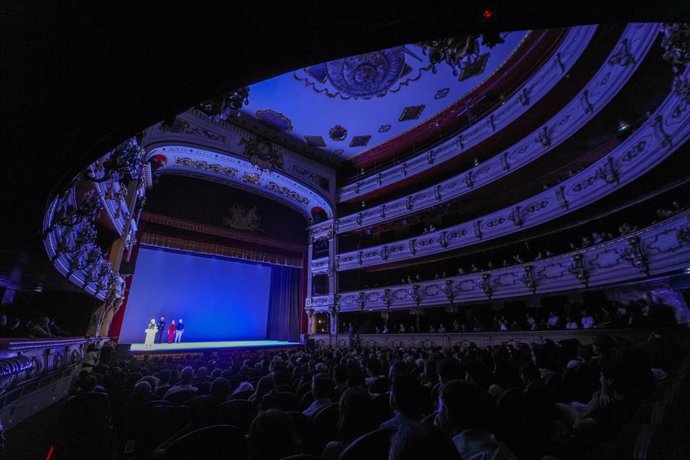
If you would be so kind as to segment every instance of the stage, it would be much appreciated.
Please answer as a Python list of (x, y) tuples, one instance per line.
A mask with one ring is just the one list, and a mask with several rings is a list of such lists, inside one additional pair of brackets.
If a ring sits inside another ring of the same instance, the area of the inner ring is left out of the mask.
[(130, 352), (177, 352), (207, 350), (242, 348), (271, 348), (303, 346), (303, 344), (298, 342), (267, 340), (250, 340), (248, 341), (225, 341), (203, 342), (163, 343), (158, 343), (151, 346), (146, 346), (142, 343), (135, 343), (131, 344)]

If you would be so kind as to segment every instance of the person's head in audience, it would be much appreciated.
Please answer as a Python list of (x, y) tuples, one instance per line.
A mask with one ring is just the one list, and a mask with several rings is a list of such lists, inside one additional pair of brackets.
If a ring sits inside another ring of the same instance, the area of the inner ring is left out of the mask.
[(347, 382), (347, 366), (343, 364), (339, 364), (334, 367), (333, 372), (333, 379), (336, 386), (342, 385)]
[(156, 377), (149, 375), (147, 375), (140, 380), (144, 381), (149, 383), (151, 390), (151, 392), (155, 392), (157, 388), (158, 383), (158, 379)]
[(222, 377), (216, 377), (212, 382), (210, 386), (210, 394), (216, 401), (222, 402), (226, 399), (230, 391), (230, 384), (228, 380)]
[(281, 411), (276, 409), (269, 409), (259, 413), (252, 423), (247, 438), (250, 450), (250, 458), (253, 460), (278, 460), (285, 457), (299, 453), (299, 443), (297, 435), (291, 419), (288, 415)]
[(145, 402), (151, 399), (152, 393), (152, 388), (149, 382), (145, 380), (141, 380), (135, 385), (132, 393), (131, 400), (136, 401)]
[(419, 414), (419, 400), (421, 389), (417, 378), (408, 373), (404, 374), (400, 373), (393, 376), (390, 397), (390, 406), (397, 412), (409, 418), (416, 418)]
[(381, 364), (379, 360), (375, 358), (370, 358), (372, 359), (367, 360), (366, 366), (367, 374), (371, 377), (377, 377), (381, 375)]
[(197, 369), (197, 370), (195, 374), (195, 380), (198, 382), (203, 382), (207, 380), (208, 371), (207, 367), (203, 366), (202, 366)]
[(271, 391), (273, 391), (275, 388), (273, 381), (272, 376), (264, 376), (258, 381), (255, 392), (257, 396), (263, 396)]
[(314, 400), (324, 399), (328, 399), (331, 395), (334, 387), (333, 382), (330, 377), (326, 374), (320, 373), (316, 373), (312, 378), (312, 393)]
[(460, 458), (456, 449), (452, 442), (437, 428), (432, 425), (424, 423), (412, 422), (400, 427), (393, 435), (390, 446), (388, 460), (457, 460)]
[(520, 369), (520, 373), (521, 379), (525, 385), (533, 381), (537, 381), (541, 379), (541, 376), (537, 367), (533, 362), (527, 362), (522, 365)]
[(191, 366), (187, 366), (182, 369), (182, 370), (179, 375), (179, 384), (182, 385), (187, 385), (191, 384), (194, 378), (194, 371), (192, 367)]
[(472, 430), (482, 432), (491, 432), (494, 419), (495, 405), (492, 399), (487, 393), (477, 386), (468, 382), (459, 380), (454, 380), (445, 383), (439, 396), (437, 415), (437, 423), (448, 435), (452, 437), (466, 430)]
[(97, 378), (94, 374), (90, 374), (86, 376), (85, 376), (80, 385), (83, 393), (89, 393), (93, 392), (98, 382)]
[(615, 347), (615, 340), (610, 336), (602, 334), (596, 337), (593, 342), (593, 353), (601, 359), (606, 359), (611, 356), (614, 351)]
[(352, 360), (347, 363), (347, 382), (349, 387), (356, 386), (365, 386), (365, 379), (362, 371), (359, 365), (353, 360)]
[(376, 417), (373, 415), (372, 400), (368, 391), (361, 387), (350, 387), (344, 391), (339, 401), (339, 420), (338, 424), (339, 436), (339, 441), (344, 444), (348, 443), (359, 436), (375, 429), (377, 425)]

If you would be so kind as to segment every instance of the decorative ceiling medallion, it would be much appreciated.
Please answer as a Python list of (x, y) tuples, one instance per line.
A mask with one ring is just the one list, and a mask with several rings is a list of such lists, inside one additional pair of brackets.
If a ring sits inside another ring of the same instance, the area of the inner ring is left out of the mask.
[(391, 125), (389, 124), (384, 124), (386, 125), (381, 125), (378, 130), (379, 133), (384, 133), (388, 132), (391, 128)]
[(337, 141), (343, 141), (347, 136), (347, 129), (340, 125), (336, 125), (329, 130), (329, 136), (332, 140)]
[(255, 117), (264, 124), (281, 132), (288, 132), (292, 131), (293, 127), (291, 120), (282, 113), (269, 109), (259, 110), (255, 112)]
[(450, 90), (449, 88), (442, 88), (437, 91), (434, 97), (434, 99), (440, 99), (445, 98), (448, 94)]
[(417, 106), (409, 106), (404, 108), (399, 118), (399, 121), (406, 121), (415, 120), (419, 118), (421, 114), (425, 107), (425, 105), (419, 105)]
[(349, 145), (351, 147), (362, 147), (366, 146), (369, 142), (372, 136), (370, 135), (367, 135), (363, 136), (354, 136), (351, 141)]
[[(402, 87), (407, 86), (412, 82), (419, 80), (424, 72), (430, 70), (425, 66), (419, 66), (423, 62), (421, 57), (405, 46), (400, 46), (392, 48), (349, 57), (311, 66), (293, 73), (294, 78), (313, 88), (316, 92), (332, 98), (339, 97), (344, 100), (353, 99), (369, 99), (373, 97), (383, 97), (389, 92), (398, 92)], [(419, 63), (405, 63), (408, 57), (419, 61)]]
[(380, 51), (364, 54), (336, 60), (326, 63), (326, 71), (332, 85), (345, 94), (355, 97), (369, 97), (378, 95), (384, 92), (394, 84), (401, 76), (405, 63), (404, 48), (400, 46)]
[(322, 136), (306, 135), (305, 134), (304, 138), (307, 143), (312, 146), (317, 147), (325, 147), (326, 145), (325, 141)]

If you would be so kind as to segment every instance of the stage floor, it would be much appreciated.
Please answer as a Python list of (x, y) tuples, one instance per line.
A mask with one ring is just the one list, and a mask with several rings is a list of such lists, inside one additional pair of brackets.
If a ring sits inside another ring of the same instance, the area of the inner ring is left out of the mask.
[(240, 348), (259, 348), (272, 347), (295, 346), (303, 345), (299, 342), (280, 341), (270, 340), (254, 340), (250, 341), (225, 341), (203, 342), (163, 343), (155, 344), (151, 346), (146, 346), (142, 343), (135, 343), (131, 344), (131, 352), (162, 351), (175, 351), (198, 350), (217, 349)]

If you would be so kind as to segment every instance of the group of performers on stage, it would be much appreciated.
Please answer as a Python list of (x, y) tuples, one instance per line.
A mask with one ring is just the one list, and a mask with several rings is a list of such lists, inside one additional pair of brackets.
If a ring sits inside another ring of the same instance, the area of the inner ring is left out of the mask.
[[(163, 335), (166, 328), (166, 322), (164, 317), (161, 317), (157, 324), (155, 319), (151, 319), (145, 331), (146, 335), (144, 345), (147, 346), (153, 346), (154, 343), (163, 343)], [(183, 319), (179, 319), (177, 323), (173, 319), (168, 327), (168, 332), (167, 343), (180, 343), (184, 329)]]

